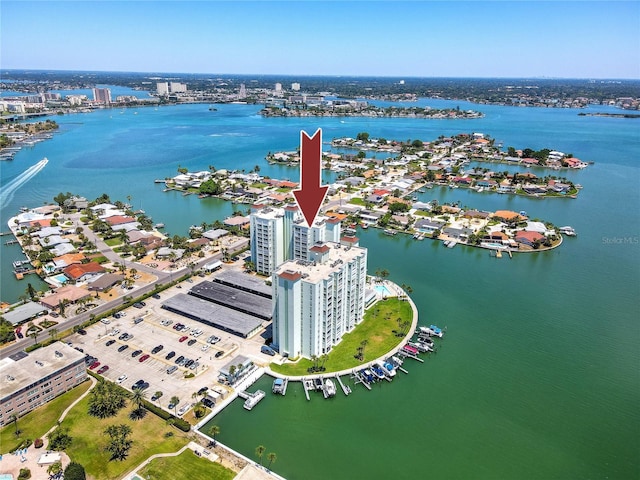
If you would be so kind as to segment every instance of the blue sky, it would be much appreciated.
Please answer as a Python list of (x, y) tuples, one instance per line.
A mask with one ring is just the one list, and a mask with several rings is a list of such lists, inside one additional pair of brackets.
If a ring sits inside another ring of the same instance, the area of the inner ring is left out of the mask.
[(582, 1), (560, 2), (526, 1), (450, 1), (446, 2), (414, 1), (290, 1), (286, 2), (150, 1), (46, 1), (2, 0), (0, 7), (0, 68), (205, 73), (467, 77), (640, 78), (640, 1)]

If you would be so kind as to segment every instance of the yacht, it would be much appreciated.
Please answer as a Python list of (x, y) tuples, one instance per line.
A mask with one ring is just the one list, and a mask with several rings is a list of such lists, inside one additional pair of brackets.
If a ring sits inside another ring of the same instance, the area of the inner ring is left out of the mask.
[(394, 366), (389, 362), (383, 362), (382, 360), (378, 360), (376, 363), (378, 367), (382, 370), (385, 375), (391, 378), (395, 376), (396, 375), (396, 371)]
[(336, 395), (336, 388), (334, 382), (330, 379), (326, 379), (325, 384), (324, 392), (326, 397), (332, 397)]
[(265, 392), (261, 390), (257, 390), (257, 391), (251, 394), (249, 394), (243, 405), (246, 410), (250, 410), (266, 396)]
[(564, 226), (559, 228), (560, 233), (562, 233), (568, 236), (575, 236), (577, 235), (573, 227), (569, 226)]

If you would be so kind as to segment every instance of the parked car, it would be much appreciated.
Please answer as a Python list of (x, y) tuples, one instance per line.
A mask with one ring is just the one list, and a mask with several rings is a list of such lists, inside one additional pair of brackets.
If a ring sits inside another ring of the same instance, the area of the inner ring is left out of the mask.
[[(110, 324), (110, 320), (106, 318), (104, 318), (100, 320), (101, 323), (106, 324)], [(118, 318), (117, 316), (116, 318)]]
[[(175, 365), (171, 366), (167, 369), (167, 374), (171, 374), (177, 370), (179, 368)], [(170, 406), (169, 406), (169, 408), (174, 408)]]
[(145, 306), (141, 303), (143, 302), (137, 302), (132, 305), (132, 306), (139, 309), (141, 309)]
[(155, 401), (161, 397), (162, 397), (163, 393), (160, 391), (158, 391), (153, 394), (151, 398), (151, 401)]
[(183, 336), (179, 339), (179, 343), (180, 341), (181, 343), (188, 339), (188, 337), (187, 336)]
[(128, 378), (126, 374), (124, 374), (117, 378), (117, 383), (120, 384)]
[(97, 372), (98, 374), (102, 374), (109, 370), (109, 366), (107, 365), (103, 365)]
[(128, 335), (125, 331), (124, 333), (119, 336), (119, 340), (125, 340)]
[(165, 359), (169, 360), (170, 359), (174, 357), (175, 355), (175, 351), (172, 351), (168, 353), (165, 357)]
[[(115, 329), (111, 331), (109, 335), (111, 336), (115, 336), (119, 334), (120, 332), (120, 330), (119, 329)], [(80, 330), (77, 332), (80, 333)], [(87, 332), (83, 333), (86, 334), (86, 333)]]
[(157, 354), (159, 352), (164, 348), (163, 345), (159, 345), (155, 347), (154, 347), (152, 351), (150, 352), (153, 354)]
[(187, 368), (191, 367), (195, 362), (196, 361), (189, 359), (191, 360), (189, 360), (183, 365)]
[(123, 345), (118, 348), (118, 352), (122, 352), (126, 350), (127, 348), (128, 350), (128, 345), (125, 344)]
[(141, 317), (137, 317), (139, 318), (134, 319), (134, 324), (138, 324), (142, 322), (143, 320), (143, 318)]
[(60, 317), (59, 316), (58, 312), (52, 311), (48, 313), (50, 314), (49, 315), (54, 318)]
[(173, 362), (178, 365), (184, 360), (184, 356), (180, 355), (182, 356), (177, 357), (177, 359)]
[(143, 350), (139, 349), (132, 352), (131, 356), (134, 357), (140, 356), (139, 355), (143, 352), (141, 351)]
[(197, 340), (195, 339), (190, 339), (187, 343), (188, 346), (191, 346), (197, 342)]
[(110, 340), (106, 342), (106, 346), (109, 346), (115, 343), (116, 341), (113, 339)]
[(223, 351), (219, 351), (215, 354), (215, 358), (217, 358), (221, 357), (224, 353)]
[(98, 361), (94, 361), (89, 367), (90, 370), (92, 370), (100, 366), (100, 362)]
[(210, 345), (206, 344), (201, 347), (201, 349), (204, 353), (205, 352), (210, 348)]
[(145, 354), (143, 355), (139, 358), (139, 362), (141, 363), (148, 359), (150, 356), (149, 354)]
[(159, 299), (162, 297), (158, 294), (154, 294), (151, 296), (155, 299)]
[(261, 348), (261, 352), (271, 356), (274, 356), (276, 353), (277, 352), (270, 347), (266, 345), (263, 345)]
[(132, 385), (131, 389), (139, 388), (145, 381), (142, 379), (140, 379)]
[(79, 329), (77, 332), (78, 334), (83, 335), (87, 335), (87, 334), (86, 330), (82, 329)]

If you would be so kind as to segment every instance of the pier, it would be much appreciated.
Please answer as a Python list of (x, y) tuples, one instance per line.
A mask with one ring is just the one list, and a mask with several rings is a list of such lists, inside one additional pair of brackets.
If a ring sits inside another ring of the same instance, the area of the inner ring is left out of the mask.
[(360, 383), (365, 386), (368, 390), (371, 390), (371, 386), (370, 386), (369, 382), (367, 382), (363, 375), (356, 371), (352, 372), (352, 377), (354, 381), (355, 384)]
[(347, 396), (351, 393), (351, 390), (349, 386), (345, 386), (342, 381), (340, 376), (338, 375), (335, 376), (335, 377), (346, 397)]
[(3, 244), (7, 246), (17, 244), (19, 243), (17, 239), (12, 239), (14, 240), (8, 240)]

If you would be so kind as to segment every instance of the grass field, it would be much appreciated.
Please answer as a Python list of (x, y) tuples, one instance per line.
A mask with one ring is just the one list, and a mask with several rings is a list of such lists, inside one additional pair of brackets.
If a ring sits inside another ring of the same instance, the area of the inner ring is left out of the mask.
[(119, 245), (123, 243), (121, 238), (117, 237), (113, 237), (115, 238), (112, 238), (105, 240), (105, 242), (108, 246), (113, 247)]
[(181, 455), (174, 457), (167, 457), (157, 458), (152, 461), (140, 471), (140, 475), (147, 479), (160, 480), (188, 480), (199, 479), (222, 480), (230, 480), (235, 477), (235, 473), (228, 469), (203, 457), (203, 458), (196, 456), (191, 450), (187, 449)]
[(4, 427), (0, 430), (0, 452), (4, 454), (13, 450), (23, 440), (27, 438), (33, 440), (40, 438), (52, 427), (53, 427), (65, 409), (85, 392), (90, 387), (91, 382), (87, 381), (73, 389), (57, 397), (46, 404), (18, 419), (18, 429), (22, 432), (19, 437), (15, 437), (15, 425), (12, 423)]
[[(141, 463), (150, 456), (159, 453), (168, 453), (177, 451), (189, 441), (187, 434), (167, 425), (164, 420), (148, 412), (142, 420), (129, 420), (130, 406), (123, 408), (115, 417), (100, 419), (88, 415), (88, 396), (76, 405), (61, 425), (69, 427), (69, 434), (73, 439), (72, 443), (67, 452), (72, 460), (83, 465), (88, 475), (97, 480), (104, 480), (117, 479)], [(107, 436), (103, 433), (106, 427), (113, 424), (125, 424), (130, 426), (132, 430), (131, 438), (134, 442), (127, 458), (123, 461), (111, 461), (109, 453), (105, 451)], [(173, 436), (166, 438), (166, 432), (171, 432)]]
[[(412, 311), (410, 303), (396, 298), (388, 298), (375, 304), (365, 312), (364, 321), (351, 332), (344, 335), (341, 342), (329, 353), (327, 361), (324, 365), (326, 373), (353, 368), (382, 356), (397, 346), (402, 339), (396, 336), (395, 332), (399, 329), (397, 319), (412, 320)], [(283, 365), (271, 364), (270, 368), (275, 372), (285, 375), (297, 376), (309, 374), (307, 369), (313, 365), (312, 360), (302, 359), (295, 363), (287, 363)], [(364, 357), (363, 361), (356, 359), (357, 350), (363, 340), (367, 341), (364, 351)]]

